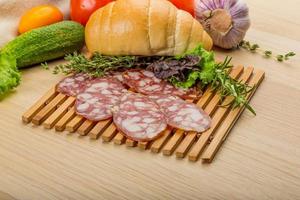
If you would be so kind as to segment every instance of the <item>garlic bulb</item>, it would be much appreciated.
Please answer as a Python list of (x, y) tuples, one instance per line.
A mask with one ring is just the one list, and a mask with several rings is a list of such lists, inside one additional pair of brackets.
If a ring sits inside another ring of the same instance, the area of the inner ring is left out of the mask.
[(204, 27), (214, 41), (214, 45), (227, 49), (233, 48), (238, 46), (245, 36), (246, 33), (250, 26), (249, 10), (246, 4), (241, 0), (195, 0), (196, 8), (195, 7), (196, 18)]

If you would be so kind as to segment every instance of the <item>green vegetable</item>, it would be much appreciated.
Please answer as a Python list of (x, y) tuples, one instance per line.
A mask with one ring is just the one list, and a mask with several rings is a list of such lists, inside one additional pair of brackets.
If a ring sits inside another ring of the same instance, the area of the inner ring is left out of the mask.
[[(182, 62), (186, 62), (186, 57), (193, 55), (194, 56), (199, 56), (199, 62), (196, 63), (196, 67), (192, 67), (192, 70), (187, 70), (189, 74), (185, 74), (186, 79), (184, 81), (180, 81), (177, 77), (173, 76), (167, 80), (177, 87), (187, 88), (194, 87), (199, 81), (203, 85), (212, 85), (212, 89), (218, 91), (222, 100), (227, 96), (234, 96), (233, 100), (230, 105), (234, 107), (243, 106), (243, 105), (255, 115), (255, 111), (248, 105), (246, 98), (247, 94), (251, 92), (252, 88), (241, 82), (235, 80), (229, 76), (228, 69), (231, 68), (230, 63), (231, 59), (226, 58), (223, 63), (216, 63), (213, 52), (209, 52), (199, 46), (191, 51), (185, 53), (185, 54), (173, 57), (151, 57), (125, 56), (106, 56), (96, 53), (89, 59), (85, 58), (82, 54), (78, 54), (68, 55), (65, 59), (70, 63), (56, 66), (54, 70), (54, 73), (62, 72), (66, 74), (83, 72), (96, 77), (103, 76), (108, 71), (123, 68), (137, 67), (144, 68), (149, 65), (149, 58), (152, 64), (156, 61), (167, 61), (174, 60)], [(46, 69), (48, 65), (44, 65)]]
[(43, 27), (32, 30), (21, 35), (16, 38), (3, 47), (0, 51), (0, 96), (2, 96), (20, 83), (20, 74), (17, 69), (19, 69), (39, 63), (58, 58), (70, 53), (81, 49), (84, 44), (84, 27), (78, 23), (70, 21), (64, 21), (58, 23)]
[(78, 23), (71, 21), (65, 21), (32, 30), (21, 35), (14, 39), (1, 49), (1, 52), (8, 52), (16, 58), (17, 62), (17, 66), (19, 69), (25, 67), (35, 64), (62, 57), (66, 54), (79, 50), (83, 47), (84, 43), (84, 27)]
[[(66, 64), (62, 64), (55, 66), (53, 73), (56, 74), (60, 73), (69, 74), (74, 73), (78, 73), (82, 72), (94, 77), (99, 77), (103, 76), (106, 72), (113, 70), (117, 70), (119, 68), (129, 68), (133, 66), (135, 62), (136, 57), (134, 56), (107, 56), (101, 55), (98, 53), (93, 54), (93, 56), (89, 59), (88, 59), (83, 55), (75, 52), (74, 54), (70, 54), (65, 57), (65, 60), (70, 62)], [(47, 63), (42, 64), (42, 66), (47, 69), (48, 67)]]
[(16, 64), (16, 59), (11, 55), (7, 53), (0, 53), (0, 97), (8, 91), (19, 85), (20, 81), (20, 73), (17, 69)]
[(215, 76), (215, 72), (214, 67), (216, 65), (214, 57), (214, 53), (212, 52), (207, 51), (199, 45), (198, 47), (191, 51), (189, 51), (182, 55), (176, 56), (177, 59), (181, 59), (186, 56), (191, 55), (195, 55), (200, 57), (201, 58), (199, 64), (198, 62), (199, 71), (191, 71), (186, 81), (182, 82), (178, 81), (177, 79), (171, 78), (170, 81), (171, 82), (178, 87), (186, 88), (190, 88), (191, 87), (195, 84), (198, 79), (204, 84), (208, 84), (212, 81)]
[(189, 73), (187, 80), (182, 82), (175, 78), (170, 78), (170, 82), (179, 87), (188, 88), (196, 84), (196, 82), (198, 79), (201, 83), (206, 85), (211, 84), (213, 89), (219, 92), (222, 100), (227, 96), (233, 96), (234, 98), (231, 104), (234, 107), (238, 107), (244, 105), (250, 111), (255, 115), (255, 111), (248, 104), (246, 98), (247, 94), (252, 91), (252, 88), (244, 84), (233, 79), (229, 76), (228, 69), (232, 67), (230, 64), (231, 58), (226, 58), (223, 63), (216, 63), (215, 61), (213, 52), (209, 52), (204, 49), (200, 46), (199, 46), (193, 50), (177, 57), (179, 59), (180, 59), (188, 55), (197, 55), (202, 58), (198, 64), (199, 70), (194, 70)]

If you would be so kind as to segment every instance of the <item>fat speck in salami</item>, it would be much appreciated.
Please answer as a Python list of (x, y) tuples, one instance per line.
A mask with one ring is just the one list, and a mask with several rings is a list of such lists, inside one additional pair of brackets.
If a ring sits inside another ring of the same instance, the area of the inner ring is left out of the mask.
[(187, 131), (191, 131), (202, 132), (206, 130), (210, 127), (211, 121), (210, 117), (200, 108), (193, 103), (189, 103), (175, 96), (167, 95), (153, 95), (148, 97), (156, 102), (159, 106), (165, 115), (168, 125), (177, 128)]
[(147, 97), (139, 94), (128, 92), (123, 95), (120, 100), (119, 104), (113, 108), (113, 119), (115, 124), (120, 131), (127, 137), (133, 140), (138, 141), (149, 141), (154, 139), (158, 137), (163, 130), (165, 130), (167, 125), (164, 114), (159, 109), (158, 105)]

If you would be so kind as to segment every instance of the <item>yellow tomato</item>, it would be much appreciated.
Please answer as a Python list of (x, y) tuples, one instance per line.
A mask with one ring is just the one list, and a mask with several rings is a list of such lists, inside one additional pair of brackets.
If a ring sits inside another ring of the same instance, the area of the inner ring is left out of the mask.
[(20, 34), (21, 34), (30, 30), (47, 25), (49, 25), (63, 20), (63, 15), (62, 13), (57, 7), (49, 5), (42, 5), (40, 6), (34, 7), (26, 12), (21, 18), (18, 30)]

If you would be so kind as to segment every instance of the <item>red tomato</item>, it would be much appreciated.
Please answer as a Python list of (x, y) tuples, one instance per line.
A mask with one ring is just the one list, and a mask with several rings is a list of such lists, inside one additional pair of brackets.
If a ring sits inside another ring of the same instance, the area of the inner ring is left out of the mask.
[(170, 0), (176, 7), (182, 10), (184, 10), (188, 12), (193, 16), (195, 16), (194, 13), (195, 15), (194, 10), (194, 0)]
[(71, 5), (70, 3), (71, 11), (71, 19), (74, 21), (76, 21), (84, 25), (86, 24), (91, 14), (99, 8), (103, 7), (104, 6), (114, 0), (71, 0)]

